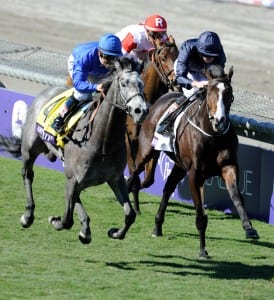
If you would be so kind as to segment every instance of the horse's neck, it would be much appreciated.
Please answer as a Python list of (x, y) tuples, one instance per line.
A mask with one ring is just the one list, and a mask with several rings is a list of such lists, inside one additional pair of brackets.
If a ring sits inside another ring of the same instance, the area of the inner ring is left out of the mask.
[(205, 97), (203, 100), (196, 100), (192, 108), (191, 112), (188, 113), (188, 117), (189, 116), (193, 115), (194, 116), (191, 120), (201, 129), (206, 132), (211, 132), (212, 130), (212, 126), (209, 119), (207, 107), (207, 101)]
[(165, 85), (162, 83), (160, 78), (152, 63), (150, 62), (143, 74), (143, 81), (146, 83), (144, 89), (144, 93), (146, 97), (147, 102), (151, 104), (152, 104), (163, 94), (168, 91), (168, 88), (165, 89)]
[(113, 105), (112, 98), (115, 97), (117, 101), (120, 96), (119, 92), (117, 95), (113, 88), (108, 91), (106, 98), (103, 101), (94, 120), (92, 131), (91, 139), (90, 140), (93, 144), (95, 139), (97, 146), (103, 149), (103, 152), (107, 152), (106, 148), (107, 150), (110, 146), (114, 151), (116, 147), (120, 147), (124, 143), (125, 135), (125, 126), (126, 114), (119, 109)]

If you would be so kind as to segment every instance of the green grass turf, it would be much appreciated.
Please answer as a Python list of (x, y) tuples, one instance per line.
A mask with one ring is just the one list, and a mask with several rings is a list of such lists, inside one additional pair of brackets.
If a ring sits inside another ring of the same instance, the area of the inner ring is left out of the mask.
[(209, 219), (207, 234), (207, 247), (211, 258), (207, 260), (198, 260), (199, 248), (199, 241), (195, 223), (195, 213), (194, 208), (172, 200), (169, 204), (164, 225), (164, 237), (154, 239), (151, 235), (155, 216), (160, 198), (141, 193), (141, 213), (123, 241), (113, 240), (107, 237), (108, 228), (121, 226), (124, 219), (123, 212), (108, 186), (103, 185), (85, 190), (81, 195), (82, 201), (91, 219), (92, 243), (88, 245), (82, 245), (78, 239), (80, 224), (76, 214), (74, 219), (75, 223), (71, 230), (58, 232), (48, 223), (48, 215), (63, 215), (65, 174), (35, 166), (35, 176), (33, 188), (36, 202), (35, 219), (34, 223), (29, 229), (22, 229), (19, 220), (24, 210), (26, 198), (24, 187), (21, 178), (21, 161), (0, 158), (1, 174), (0, 186), (0, 299), (97, 299), (110, 300), (121, 299), (196, 299), (261, 299), (273, 300), (274, 290), (274, 226), (253, 219), (253, 224), (262, 238), (253, 242), (246, 239), (239, 219), (216, 211), (208, 211)]

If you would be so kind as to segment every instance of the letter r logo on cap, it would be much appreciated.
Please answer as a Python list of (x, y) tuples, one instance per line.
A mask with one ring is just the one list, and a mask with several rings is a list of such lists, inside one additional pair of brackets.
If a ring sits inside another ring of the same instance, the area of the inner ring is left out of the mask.
[(162, 27), (164, 27), (163, 23), (163, 19), (161, 18), (155, 18), (155, 26), (158, 27), (164, 28)]

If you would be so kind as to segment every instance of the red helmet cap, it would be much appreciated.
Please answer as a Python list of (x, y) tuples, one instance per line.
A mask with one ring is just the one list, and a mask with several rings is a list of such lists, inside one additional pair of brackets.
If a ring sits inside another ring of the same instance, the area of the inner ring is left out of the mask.
[(146, 30), (154, 32), (166, 32), (167, 30), (167, 23), (165, 19), (162, 16), (158, 15), (151, 15), (145, 20), (145, 24), (144, 25), (146, 29)]

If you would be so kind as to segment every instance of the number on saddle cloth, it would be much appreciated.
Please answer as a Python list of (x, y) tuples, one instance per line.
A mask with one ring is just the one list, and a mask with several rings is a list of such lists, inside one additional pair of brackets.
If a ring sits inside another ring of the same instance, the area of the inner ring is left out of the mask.
[(51, 126), (51, 125), (54, 120), (59, 114), (59, 112), (62, 106), (73, 93), (73, 89), (69, 89), (53, 98), (43, 107), (39, 115), (36, 122), (36, 130), (39, 135), (43, 140), (48, 142), (55, 146), (64, 147), (63, 137), (66, 136), (71, 129), (78, 121), (88, 108), (89, 107), (90, 99), (86, 101), (78, 103), (77, 104), (66, 117), (64, 126), (66, 127), (64, 134), (63, 133), (61, 137)]

